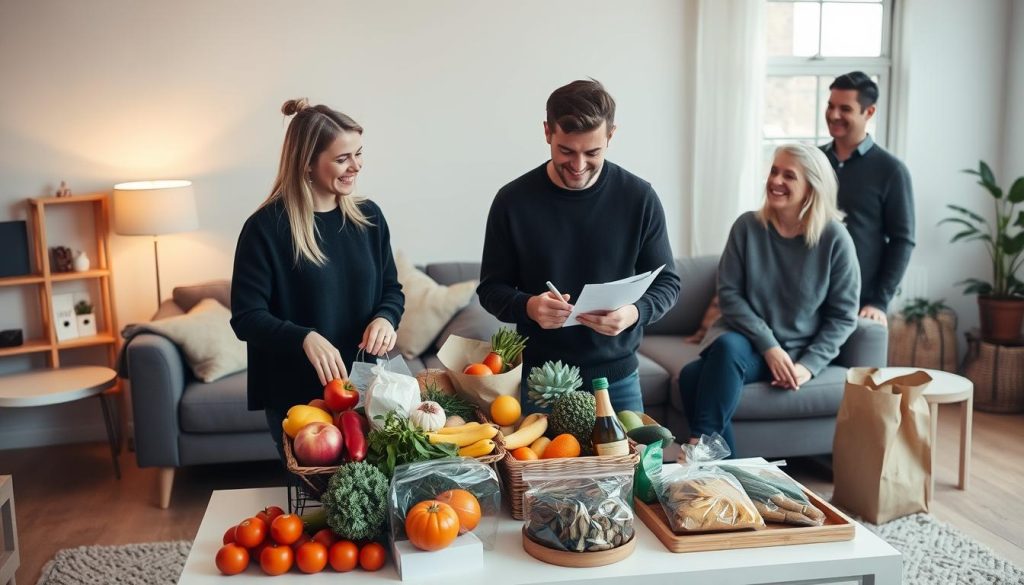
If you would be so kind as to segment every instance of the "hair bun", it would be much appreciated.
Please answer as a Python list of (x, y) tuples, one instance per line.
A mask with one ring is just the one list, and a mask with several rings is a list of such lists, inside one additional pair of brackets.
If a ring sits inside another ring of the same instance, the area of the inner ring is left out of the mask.
[(309, 103), (307, 98), (300, 98), (296, 99), (287, 100), (282, 106), (281, 110), (284, 115), (291, 116), (299, 113), (309, 107)]

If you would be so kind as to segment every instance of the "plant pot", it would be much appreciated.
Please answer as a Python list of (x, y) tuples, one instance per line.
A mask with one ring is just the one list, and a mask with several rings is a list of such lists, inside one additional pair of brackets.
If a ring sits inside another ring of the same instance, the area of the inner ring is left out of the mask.
[(83, 337), (88, 336), (95, 336), (97, 332), (95, 320), (95, 316), (92, 312), (88, 314), (81, 314), (77, 315), (77, 320), (78, 334)]
[(1024, 299), (979, 295), (978, 300), (981, 328), (981, 336), (983, 340), (991, 343), (1007, 345), (1016, 345), (1021, 344), (1021, 326), (1024, 319)]

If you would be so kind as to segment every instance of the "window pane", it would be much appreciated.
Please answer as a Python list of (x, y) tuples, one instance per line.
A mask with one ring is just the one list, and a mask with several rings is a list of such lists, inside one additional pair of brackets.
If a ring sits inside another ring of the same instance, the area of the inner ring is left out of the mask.
[[(818, 116), (817, 121), (817, 135), (822, 138), (816, 143), (821, 144), (831, 140), (825, 121), (825, 109), (827, 105), (830, 94), (829, 86), (834, 80), (836, 76), (822, 76), (817, 79), (819, 79), (821, 111)], [(878, 118), (876, 113), (867, 123), (867, 132), (877, 139), (876, 131)], [(870, 75), (871, 79), (877, 84), (879, 81), (878, 75)], [(880, 88), (880, 94), (884, 95), (884, 88)]]
[(766, 81), (765, 94), (766, 98), (763, 134), (765, 138), (809, 137), (815, 136), (816, 105), (816, 78), (812, 76), (769, 76)]
[(831, 3), (823, 4), (821, 32), (821, 55), (826, 56), (876, 57), (881, 55), (882, 19), (883, 10), (881, 4), (871, 3)]
[(769, 2), (766, 17), (766, 39), (768, 56), (814, 56), (818, 53), (819, 33), (819, 4), (815, 2)]

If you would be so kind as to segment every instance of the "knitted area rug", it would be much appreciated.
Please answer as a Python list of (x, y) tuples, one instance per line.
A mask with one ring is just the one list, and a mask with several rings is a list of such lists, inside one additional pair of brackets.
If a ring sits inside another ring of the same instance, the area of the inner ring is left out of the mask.
[(191, 540), (110, 546), (85, 546), (60, 550), (43, 568), (37, 585), (83, 585), (88, 584), (147, 585), (176, 584), (180, 575), (191, 546)]
[[(908, 585), (926, 585), (952, 583), (1006, 585), (1024, 583), (1024, 570), (997, 556), (989, 549), (953, 527), (926, 514), (916, 514), (878, 526), (866, 525), (903, 554), (904, 583)], [(60, 550), (43, 569), (37, 585), (123, 584), (128, 585), (172, 584), (177, 582), (191, 546), (190, 541), (178, 541), (117, 546), (87, 546)]]
[(894, 520), (879, 526), (864, 524), (903, 554), (903, 583), (909, 585), (923, 585), (953, 583), (962, 584), (1024, 584), (1024, 570), (995, 554), (992, 550), (963, 533), (958, 529), (925, 513), (920, 513)]

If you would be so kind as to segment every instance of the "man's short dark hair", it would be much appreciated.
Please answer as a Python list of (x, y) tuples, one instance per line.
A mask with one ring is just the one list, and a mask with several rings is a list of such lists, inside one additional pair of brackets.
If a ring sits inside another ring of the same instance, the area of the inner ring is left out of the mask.
[(609, 134), (614, 126), (615, 101), (599, 81), (591, 80), (577, 80), (555, 90), (548, 99), (546, 105), (548, 131), (554, 134), (556, 125), (565, 133), (587, 132), (597, 129), (604, 123)]
[(837, 77), (829, 87), (830, 90), (836, 89), (841, 90), (857, 90), (857, 100), (861, 107), (862, 112), (867, 108), (873, 105), (877, 102), (879, 95), (879, 90), (877, 85), (871, 78), (861, 71), (854, 71)]

